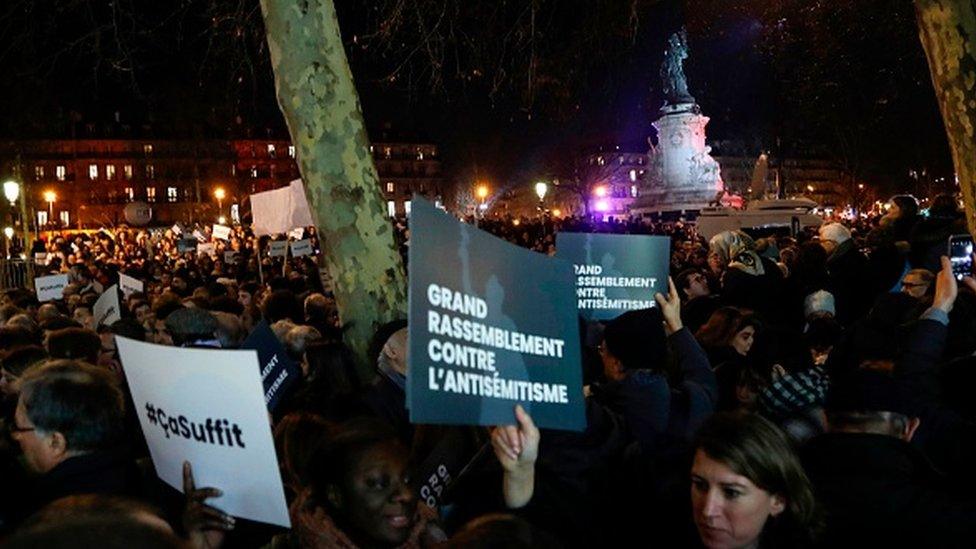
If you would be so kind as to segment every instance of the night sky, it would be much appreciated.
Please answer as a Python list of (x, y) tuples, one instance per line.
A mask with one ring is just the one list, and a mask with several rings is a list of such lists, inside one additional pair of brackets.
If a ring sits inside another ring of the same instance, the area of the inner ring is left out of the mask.
[[(709, 141), (742, 144), (741, 154), (757, 155), (763, 149), (782, 156), (826, 156), (889, 190), (911, 190), (907, 170), (923, 168), (934, 175), (952, 174), (946, 142), (909, 1), (745, 1), (561, 0), (539, 1), (530, 27), (525, 2), (465, 2), (458, 0), (336, 0), (339, 18), (368, 126), (376, 140), (387, 125), (398, 135), (428, 139), (440, 145), (446, 169), (461, 182), (485, 179), (500, 185), (571, 174), (573, 154), (598, 144), (645, 143), (660, 100), (658, 73), (666, 35), (683, 23), (688, 27), (691, 56), (685, 65), (691, 91), (710, 118)], [(59, 135), (73, 111), (89, 119), (111, 121), (116, 111), (135, 128), (149, 120), (159, 136), (228, 135), (252, 126), (285, 133), (276, 102), (257, 0), (215, 0), (86, 2), (79, 0), (9, 0), (0, 11), (0, 66), (7, 82), (0, 89), (0, 132), (6, 137)], [(436, 48), (444, 63), (434, 70), (429, 57), (414, 52), (431, 50), (418, 27), (432, 22), (451, 31)], [(416, 14), (391, 27), (387, 7), (413, 4)]]

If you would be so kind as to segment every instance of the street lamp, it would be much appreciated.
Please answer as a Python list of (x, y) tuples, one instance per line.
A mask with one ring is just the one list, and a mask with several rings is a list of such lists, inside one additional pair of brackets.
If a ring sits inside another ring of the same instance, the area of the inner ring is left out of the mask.
[(48, 190), (43, 193), (43, 197), (45, 201), (49, 203), (49, 223), (53, 223), (53, 207), (54, 203), (57, 199), (56, 193), (52, 190)]
[(226, 195), (225, 190), (221, 187), (216, 187), (213, 193), (214, 197), (218, 200), (218, 214), (222, 213), (222, 202)]
[(19, 196), (20, 192), (20, 185), (16, 181), (10, 180), (3, 183), (3, 189), (4, 195), (13, 207), (14, 206)]

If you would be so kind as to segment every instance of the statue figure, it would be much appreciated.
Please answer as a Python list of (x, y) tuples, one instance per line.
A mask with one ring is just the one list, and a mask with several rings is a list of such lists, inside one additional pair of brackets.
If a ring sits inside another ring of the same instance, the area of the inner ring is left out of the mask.
[(663, 83), (663, 90), (667, 104), (674, 105), (688, 103), (694, 103), (694, 99), (689, 93), (686, 79), (683, 69), (683, 62), (688, 56), (688, 51), (686, 31), (683, 29), (670, 36), (665, 54), (665, 58), (661, 68), (661, 76)]

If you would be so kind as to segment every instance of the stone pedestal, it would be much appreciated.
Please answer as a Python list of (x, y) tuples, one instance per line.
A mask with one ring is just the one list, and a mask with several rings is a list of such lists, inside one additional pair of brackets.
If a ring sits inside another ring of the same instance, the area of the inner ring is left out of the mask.
[(710, 148), (705, 143), (705, 128), (710, 118), (701, 114), (696, 103), (683, 103), (675, 105), (667, 105), (661, 109), (662, 117), (653, 124), (658, 133), (658, 145), (648, 151), (649, 169), (631, 212), (637, 215), (685, 210), (699, 210), (713, 202), (724, 190), (719, 164), (710, 155)]

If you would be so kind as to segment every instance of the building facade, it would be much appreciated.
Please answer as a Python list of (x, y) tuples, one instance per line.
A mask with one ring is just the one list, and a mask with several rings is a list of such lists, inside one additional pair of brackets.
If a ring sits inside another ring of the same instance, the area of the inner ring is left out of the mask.
[(648, 157), (646, 150), (641, 150), (635, 146), (624, 146), (615, 145), (599, 147), (584, 152), (577, 158), (575, 173), (577, 184), (581, 186), (587, 198), (587, 210), (589, 214), (606, 220), (612, 217), (627, 218), (630, 214), (630, 207), (638, 196), (638, 192), (646, 178)]
[[(24, 140), (0, 142), (0, 175), (22, 183), (31, 218), (30, 225), (41, 229), (70, 228), (97, 228), (134, 222), (126, 213), (126, 206), (145, 202), (151, 211), (150, 225), (161, 226), (176, 223), (212, 223), (223, 217), (228, 221), (239, 220), (250, 208), (245, 200), (251, 194), (284, 186), (299, 176), (295, 149), (288, 140), (276, 139), (80, 139)], [(436, 146), (428, 143), (376, 143), (371, 146), (374, 156), (388, 213), (392, 215), (409, 215), (411, 195), (416, 192), (437, 200), (445, 190)]]

